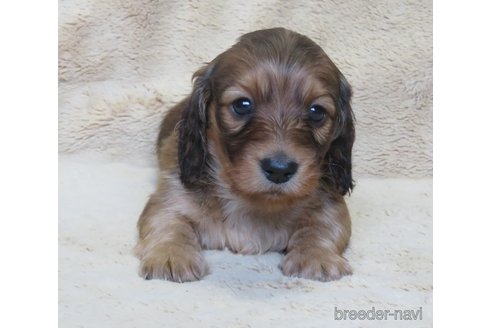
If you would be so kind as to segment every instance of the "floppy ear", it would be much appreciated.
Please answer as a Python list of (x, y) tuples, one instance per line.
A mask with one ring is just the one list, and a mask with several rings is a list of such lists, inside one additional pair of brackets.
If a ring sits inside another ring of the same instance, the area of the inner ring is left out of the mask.
[(354, 117), (351, 107), (350, 102), (352, 94), (351, 87), (340, 72), (340, 86), (338, 104), (337, 102), (338, 110), (336, 124), (335, 138), (332, 142), (325, 159), (326, 171), (328, 179), (335, 185), (339, 193), (343, 195), (352, 190), (354, 186), (352, 175), (352, 164), (351, 162), (352, 148), (355, 138)]
[(207, 109), (210, 102), (211, 96), (210, 77), (212, 69), (211, 64), (196, 72), (193, 76), (194, 81), (193, 90), (182, 113), (181, 120), (179, 127), (178, 157), (180, 172), (180, 179), (184, 186), (189, 187), (197, 184), (201, 178), (205, 168), (207, 156)]

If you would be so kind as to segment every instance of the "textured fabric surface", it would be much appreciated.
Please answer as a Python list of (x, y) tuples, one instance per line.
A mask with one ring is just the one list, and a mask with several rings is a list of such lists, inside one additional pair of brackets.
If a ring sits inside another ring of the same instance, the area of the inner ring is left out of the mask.
[(356, 175), (427, 177), (432, 176), (432, 0), (405, 0), (283, 1), (277, 0), (229, 1), (166, 1), (144, 0), (140, 1), (110, 0), (86, 1), (79, 0), (59, 1), (59, 150), (63, 153), (94, 151), (110, 154), (119, 160), (154, 164), (154, 144), (162, 114), (191, 90), (191, 76), (195, 70), (232, 45), (241, 34), (258, 29), (282, 26), (309, 36), (323, 48), (348, 79), (354, 90), (353, 106), (357, 119), (357, 139), (354, 148), (354, 168)]
[[(138, 260), (130, 253), (136, 241), (136, 220), (148, 196), (156, 186), (156, 169), (85, 157), (61, 155), (59, 163), (60, 170), (59, 243), (59, 327), (70, 327), (300, 327), (432, 327), (432, 188), (431, 179), (362, 178), (347, 203), (352, 215), (353, 233), (346, 256), (354, 270), (353, 275), (328, 283), (285, 277), (278, 267), (282, 256), (277, 253), (249, 256), (234, 255), (227, 251), (206, 251), (204, 254), (212, 272), (201, 281), (182, 284), (158, 280), (145, 281), (137, 275)], [(385, 320), (335, 320), (335, 310), (373, 310), (422, 311), (421, 317), (411, 321), (396, 321), (393, 316)]]

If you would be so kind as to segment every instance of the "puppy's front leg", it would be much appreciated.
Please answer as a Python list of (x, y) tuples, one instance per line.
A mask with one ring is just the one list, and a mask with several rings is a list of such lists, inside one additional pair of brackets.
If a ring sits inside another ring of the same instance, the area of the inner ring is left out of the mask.
[(202, 256), (198, 238), (194, 230), (190, 221), (184, 216), (177, 213), (172, 210), (172, 206), (165, 206), (158, 196), (153, 195), (147, 204), (139, 220), (138, 226), (139, 230), (139, 240), (135, 250), (137, 257), (141, 260), (139, 274), (146, 279), (163, 279), (178, 282), (182, 282), (199, 280), (208, 273), (208, 267)]
[(289, 241), (286, 254), (280, 266), (285, 275), (323, 281), (339, 280), (342, 276), (351, 274), (352, 271), (347, 261), (341, 256), (349, 240), (351, 229), (350, 218), (345, 204), (343, 199), (339, 202), (326, 205), (311, 217), (300, 220), (297, 230), (293, 233)]

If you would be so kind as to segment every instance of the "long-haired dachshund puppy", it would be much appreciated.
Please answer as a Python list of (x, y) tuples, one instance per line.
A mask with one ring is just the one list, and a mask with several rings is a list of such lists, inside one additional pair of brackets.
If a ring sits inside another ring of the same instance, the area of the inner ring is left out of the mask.
[(201, 253), (202, 249), (228, 249), (239, 254), (254, 254), (274, 251), (286, 253), (279, 266), (285, 275), (325, 281), (334, 280), (351, 273), (351, 268), (342, 255), (348, 243), (351, 232), (350, 218), (343, 196), (353, 188), (351, 169), (351, 153), (355, 135), (352, 110), (350, 105), (351, 89), (343, 75), (320, 47), (307, 37), (282, 28), (254, 31), (241, 37), (237, 43), (194, 74), (194, 84), (191, 94), (169, 111), (163, 120), (158, 138), (158, 154), (160, 174), (157, 190), (150, 198), (138, 222), (139, 238), (135, 251), (140, 261), (140, 275), (146, 279), (158, 278), (181, 282), (199, 280), (210, 271)]

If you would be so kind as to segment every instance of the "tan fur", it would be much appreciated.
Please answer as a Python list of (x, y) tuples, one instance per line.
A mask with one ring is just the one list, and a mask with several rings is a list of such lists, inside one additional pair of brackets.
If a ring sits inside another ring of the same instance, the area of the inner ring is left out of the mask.
[[(171, 110), (163, 122), (158, 144), (160, 175), (157, 190), (151, 197), (138, 222), (139, 238), (135, 251), (141, 261), (140, 275), (146, 279), (159, 278), (181, 282), (200, 279), (210, 271), (201, 254), (201, 249), (227, 249), (242, 254), (256, 254), (270, 251), (287, 252), (280, 265), (283, 274), (323, 281), (334, 280), (352, 272), (342, 254), (348, 243), (351, 231), (350, 217), (343, 198), (331, 184), (320, 181), (324, 173), (321, 158), (328, 149), (333, 138), (336, 112), (337, 78), (319, 80), (311, 66), (299, 62), (283, 70), (278, 62), (249, 57), (242, 65), (232, 60), (242, 55), (233, 48), (216, 59), (209, 65), (224, 65), (230, 60), (238, 77), (229, 75), (232, 82), (222, 89), (213, 93), (216, 99), (208, 101), (206, 134), (207, 164), (206, 168), (207, 178), (202, 178), (198, 187), (185, 187), (180, 179), (178, 147), (192, 147), (179, 139), (179, 130), (186, 124), (183, 113), (190, 105), (189, 97)], [(282, 151), (300, 166), (293, 178), (286, 183), (274, 184), (265, 179), (258, 164), (261, 159)], [(242, 96), (255, 100), (255, 132), (245, 139), (223, 136), (226, 132), (233, 136), (246, 128), (246, 121), (231, 112), (231, 103)], [(306, 107), (314, 102), (326, 108), (329, 118), (322, 126), (309, 128), (303, 119)], [(328, 76), (336, 71), (331, 62), (326, 61)], [(205, 76), (208, 66), (196, 72), (196, 76)], [(230, 153), (235, 141), (242, 142), (242, 146)], [(279, 35), (290, 37), (287, 30), (278, 30)]]

